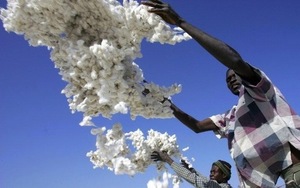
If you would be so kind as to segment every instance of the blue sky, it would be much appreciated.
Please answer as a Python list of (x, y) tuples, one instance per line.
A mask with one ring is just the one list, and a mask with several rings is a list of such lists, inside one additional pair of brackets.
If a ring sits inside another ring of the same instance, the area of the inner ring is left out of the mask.
[[(0, 163), (0, 187), (7, 188), (68, 188), (118, 188), (146, 187), (148, 181), (158, 175), (152, 166), (145, 173), (130, 177), (126, 175), (117, 175), (106, 169), (93, 169), (93, 165), (85, 155), (89, 151), (95, 149), (95, 137), (90, 134), (91, 127), (80, 127), (79, 123), (83, 117), (81, 113), (72, 114), (70, 110), (65, 96), (60, 93), (66, 84), (61, 78), (50, 59), (50, 52), (44, 47), (31, 47), (23, 36), (6, 32), (1, 23), (0, 30)], [(245, 60), (264, 71), (282, 91), (287, 99), (297, 112), (300, 112), (299, 96), (300, 92), (300, 73), (300, 1), (296, 0), (284, 1), (277, 0), (269, 1), (264, 0), (242, 1), (170, 1), (171, 6), (187, 20), (205, 31), (226, 42), (237, 50)], [(173, 96), (173, 102), (190, 114), (200, 119), (223, 112), (235, 104), (236, 98), (227, 89), (225, 83), (225, 67), (215, 60), (194, 41), (190, 40), (173, 46), (142, 42), (142, 58), (135, 60), (143, 71), (146, 79), (163, 86), (168, 86), (174, 83), (182, 84), (183, 88), (180, 94)], [(125, 132), (134, 131), (139, 128), (146, 134), (149, 129), (176, 134), (179, 146), (183, 148), (189, 146), (189, 150), (183, 153), (187, 156), (195, 158), (194, 167), (207, 176), (212, 162), (221, 159), (226, 160), (233, 165), (233, 174), (230, 183), (236, 188), (238, 184), (234, 164), (229, 155), (226, 140), (219, 140), (210, 132), (199, 134), (195, 134), (175, 119), (145, 119), (140, 117), (133, 121), (128, 115), (116, 115), (110, 120), (100, 117), (95, 119), (96, 125), (110, 128), (115, 123), (120, 122)], [(6, 1), (0, 0), (0, 7), (6, 7)], [(191, 187), (188, 183), (183, 183), (180, 187)], [(281, 180), (278, 185), (282, 184)]]

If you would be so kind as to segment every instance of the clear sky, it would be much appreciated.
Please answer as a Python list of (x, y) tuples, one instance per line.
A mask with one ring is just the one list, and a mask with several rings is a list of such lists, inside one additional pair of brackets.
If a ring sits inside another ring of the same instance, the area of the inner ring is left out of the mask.
[[(146, 187), (148, 181), (158, 175), (152, 166), (145, 173), (130, 177), (126, 175), (117, 175), (106, 169), (93, 169), (93, 165), (85, 155), (91, 150), (95, 150), (95, 137), (90, 134), (91, 127), (80, 127), (79, 123), (83, 117), (81, 113), (71, 114), (66, 98), (60, 91), (67, 85), (61, 78), (50, 59), (50, 52), (44, 47), (31, 47), (23, 36), (6, 32), (1, 24), (0, 31), (0, 187), (11, 188), (118, 188)], [(169, 1), (173, 8), (187, 20), (205, 31), (226, 42), (237, 50), (245, 60), (264, 71), (281, 90), (287, 99), (297, 112), (300, 112), (300, 81), (300, 0), (283, 1), (279, 0), (225, 1), (218, 0), (206, 1), (201, 0), (189, 1)], [(182, 84), (183, 88), (180, 94), (173, 96), (173, 102), (190, 114), (200, 119), (223, 112), (235, 104), (237, 99), (227, 89), (225, 83), (225, 67), (215, 60), (194, 41), (190, 40), (173, 46), (149, 43), (145, 41), (142, 44), (142, 58), (135, 60), (144, 73), (144, 77), (148, 80), (164, 86), (169, 86), (174, 83)], [(121, 122), (125, 132), (134, 131), (139, 128), (146, 134), (149, 129), (176, 134), (178, 143), (181, 148), (189, 146), (189, 150), (183, 153), (187, 156), (195, 158), (194, 167), (208, 177), (212, 161), (222, 159), (231, 163), (233, 167), (233, 174), (230, 183), (236, 188), (238, 184), (237, 175), (227, 149), (227, 143), (225, 139), (219, 140), (210, 132), (198, 134), (191, 131), (175, 119), (145, 119), (140, 117), (132, 121), (128, 115), (116, 115), (110, 120), (100, 117), (93, 119), (97, 125), (109, 128), (115, 123)], [(6, 7), (6, 1), (0, 0), (0, 7)], [(188, 183), (183, 183), (180, 187), (191, 187)], [(277, 185), (282, 185), (281, 180)]]

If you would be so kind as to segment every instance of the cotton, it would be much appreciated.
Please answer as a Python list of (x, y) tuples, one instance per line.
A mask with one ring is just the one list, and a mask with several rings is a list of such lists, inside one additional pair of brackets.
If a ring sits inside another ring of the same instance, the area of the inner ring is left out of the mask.
[[(134, 61), (142, 57), (141, 44), (143, 40), (150, 42), (158, 42), (162, 44), (175, 44), (192, 38), (180, 29), (173, 29), (159, 17), (148, 12), (146, 7), (133, 0), (124, 0), (122, 4), (116, 0), (67, 1), (63, 0), (33, 0), (29, 1), (19, 0), (7, 0), (7, 9), (1, 8), (0, 17), (7, 32), (13, 32), (24, 36), (32, 47), (45, 46), (50, 50), (50, 57), (54, 64), (55, 68), (59, 69), (59, 75), (67, 84), (62, 92), (66, 97), (72, 113), (81, 112), (84, 116), (81, 125), (93, 125), (92, 118), (100, 116), (110, 118), (117, 113), (129, 113), (132, 119), (141, 116), (147, 118), (169, 118), (173, 116), (168, 103), (161, 104), (160, 99), (177, 94), (182, 90), (180, 84), (174, 84), (168, 87), (159, 86), (154, 83), (143, 84), (144, 76), (143, 72)], [(151, 91), (151, 95), (146, 96), (141, 93), (147, 88)]]

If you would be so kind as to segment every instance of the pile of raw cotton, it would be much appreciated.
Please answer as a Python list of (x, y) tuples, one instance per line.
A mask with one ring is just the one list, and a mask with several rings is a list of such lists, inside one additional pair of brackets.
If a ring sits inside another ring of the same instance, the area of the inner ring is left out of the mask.
[[(137, 173), (145, 171), (149, 165), (153, 163), (153, 162), (150, 158), (151, 153), (154, 151), (167, 151), (169, 155), (177, 157), (177, 158), (182, 157), (180, 153), (179, 147), (177, 144), (177, 140), (176, 135), (172, 135), (172, 136), (167, 133), (162, 133), (153, 130), (149, 130), (147, 136), (144, 135), (142, 131), (138, 130), (127, 133), (123, 133), (121, 124), (114, 124), (112, 129), (106, 130), (105, 127), (93, 129), (92, 134), (96, 135), (97, 140), (96, 143), (96, 151), (91, 151), (86, 155), (89, 157), (95, 168), (102, 168), (106, 167), (110, 170), (114, 171), (115, 174), (121, 174), (134, 175)], [(156, 164), (158, 170), (165, 170), (165, 165), (162, 161)]]
[[(167, 133), (162, 133), (153, 130), (149, 130), (147, 135), (144, 135), (142, 131), (138, 130), (127, 133), (123, 133), (121, 124), (114, 124), (112, 128), (107, 131), (105, 127), (92, 129), (92, 134), (96, 135), (96, 150), (88, 152), (87, 156), (94, 165), (94, 168), (106, 168), (112, 171), (117, 175), (125, 174), (127, 175), (134, 176), (135, 174), (145, 172), (150, 165), (154, 163), (160, 175), (156, 178), (148, 181), (147, 188), (167, 188), (169, 184), (173, 184), (173, 188), (179, 188), (180, 182), (182, 182), (182, 178), (175, 174), (169, 174), (165, 163), (161, 161), (155, 163), (151, 160), (150, 156), (153, 151), (166, 151), (171, 156), (179, 159), (180, 158), (184, 160), (192, 167), (188, 159), (181, 154), (177, 141), (176, 135), (170, 135)], [(168, 183), (171, 178), (172, 183)], [(183, 151), (187, 150), (189, 148), (185, 148)]]
[[(92, 118), (101, 115), (106, 118), (111, 118), (112, 114), (129, 112), (133, 120), (137, 116), (142, 116), (146, 118), (162, 118), (173, 117), (168, 102), (161, 104), (162, 100), (180, 92), (182, 87), (177, 83), (165, 88), (152, 83), (143, 83), (144, 77), (142, 71), (134, 61), (137, 58), (142, 57), (141, 50), (141, 43), (144, 39), (148, 41), (172, 44), (190, 39), (189, 35), (167, 25), (159, 16), (147, 12), (148, 7), (144, 6), (133, 0), (124, 0), (122, 5), (118, 0), (91, 0), (87, 1), (67, 0), (8, 0), (7, 9), (1, 9), (1, 19), (5, 29), (24, 36), (32, 46), (47, 46), (51, 52), (51, 58), (63, 79), (67, 84), (62, 93), (66, 95), (70, 108), (73, 113), (77, 111), (82, 112), (84, 117), (80, 125), (93, 125)], [(143, 95), (144, 90), (150, 91), (149, 95)]]

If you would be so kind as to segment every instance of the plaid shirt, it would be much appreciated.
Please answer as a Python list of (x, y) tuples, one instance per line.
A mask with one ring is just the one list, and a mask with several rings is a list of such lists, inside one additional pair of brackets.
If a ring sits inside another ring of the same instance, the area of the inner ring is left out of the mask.
[(287, 103), (284, 97), (279, 90), (275, 87), (264, 73), (259, 70), (255, 69), (261, 76), (261, 80), (255, 87), (243, 80), (243, 85), (240, 90), (238, 104), (226, 113), (210, 117), (219, 129), (216, 133), (217, 136), (228, 138), (228, 144), (231, 155), (234, 160), (241, 179), (242, 187), (256, 187), (271, 188), (275, 187), (281, 171), (292, 164), (289, 143), (291, 143), (295, 148), (300, 149), (300, 118), (291, 108)]
[(210, 180), (204, 176), (197, 172), (198, 173), (194, 173), (177, 163), (173, 162), (171, 165), (171, 167), (178, 175), (179, 176), (183, 178), (197, 188), (233, 188), (227, 183), (218, 183), (218, 182), (214, 180)]

